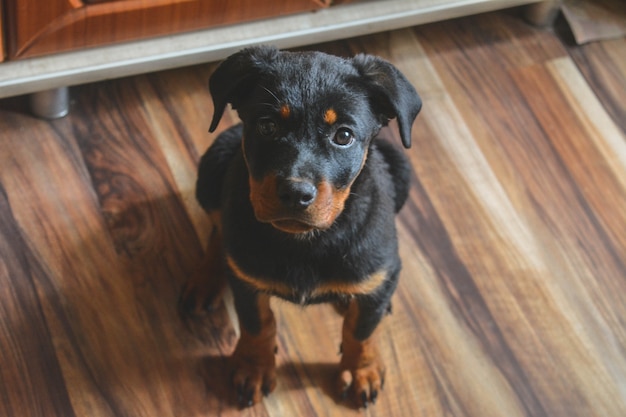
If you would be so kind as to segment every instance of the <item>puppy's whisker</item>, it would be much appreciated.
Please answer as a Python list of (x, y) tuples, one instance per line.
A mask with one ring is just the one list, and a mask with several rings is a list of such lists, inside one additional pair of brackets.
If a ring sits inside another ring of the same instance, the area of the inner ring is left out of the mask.
[(276, 94), (266, 87), (261, 85), (261, 89), (262, 88), (273, 97), (276, 101), (276, 103), (280, 103), (280, 99), (278, 98)]
[(270, 107), (274, 109), (278, 108), (277, 107), (275, 103), (258, 103), (259, 106), (265, 106)]

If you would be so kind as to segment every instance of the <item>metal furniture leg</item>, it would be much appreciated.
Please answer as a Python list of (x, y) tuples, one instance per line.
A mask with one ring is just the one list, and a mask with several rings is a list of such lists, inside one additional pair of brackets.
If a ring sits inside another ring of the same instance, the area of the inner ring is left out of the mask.
[(59, 88), (34, 93), (30, 95), (30, 107), (33, 114), (38, 117), (48, 119), (52, 119), (61, 118), (67, 115), (69, 111), (69, 87), (61, 87)]
[(525, 6), (524, 13), (525, 19), (530, 23), (538, 27), (547, 27), (553, 24), (559, 12), (562, 1), (560, 0), (545, 0), (540, 2)]

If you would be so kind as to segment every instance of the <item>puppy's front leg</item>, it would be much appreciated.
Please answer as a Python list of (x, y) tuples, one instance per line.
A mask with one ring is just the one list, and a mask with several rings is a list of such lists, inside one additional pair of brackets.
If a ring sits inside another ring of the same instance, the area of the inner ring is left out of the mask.
[(365, 296), (352, 299), (348, 307), (343, 324), (342, 335), (342, 358), (340, 364), (340, 370), (338, 382), (338, 387), (342, 398), (346, 398), (351, 388), (357, 404), (362, 407), (367, 407), (370, 402), (375, 403), (384, 384), (385, 372), (385, 366), (375, 345), (375, 338), (377, 326), (388, 308), (372, 296)]
[(236, 347), (230, 359), (232, 372), (232, 382), (237, 394), (237, 400), (240, 406), (250, 406), (261, 401), (263, 395), (268, 395), (276, 388), (276, 364), (275, 360), (276, 344), (276, 324), (273, 313), (270, 307), (270, 298), (267, 294), (255, 291), (246, 284), (235, 279), (231, 281), (235, 302), (235, 307), (238, 315), (241, 335)]

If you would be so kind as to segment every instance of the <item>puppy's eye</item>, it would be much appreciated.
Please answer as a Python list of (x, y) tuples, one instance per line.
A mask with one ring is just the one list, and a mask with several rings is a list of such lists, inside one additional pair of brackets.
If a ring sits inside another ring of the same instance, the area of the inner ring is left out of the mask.
[(273, 136), (277, 132), (278, 128), (277, 124), (273, 119), (266, 117), (258, 120), (257, 124), (256, 129), (259, 134), (263, 136)]
[(332, 140), (333, 143), (339, 146), (344, 147), (350, 146), (354, 141), (354, 136), (351, 130), (344, 128), (339, 128), (335, 134)]

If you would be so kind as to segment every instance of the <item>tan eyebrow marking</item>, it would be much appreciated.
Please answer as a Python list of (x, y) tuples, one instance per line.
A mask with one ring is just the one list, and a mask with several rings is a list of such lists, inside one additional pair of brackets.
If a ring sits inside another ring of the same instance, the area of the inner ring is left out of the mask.
[(330, 108), (325, 112), (324, 116), (324, 120), (327, 124), (331, 125), (335, 123), (337, 119), (337, 113), (331, 108)]
[(280, 109), (280, 114), (281, 118), (285, 119), (289, 118), (291, 111), (288, 105), (287, 104), (283, 104)]

